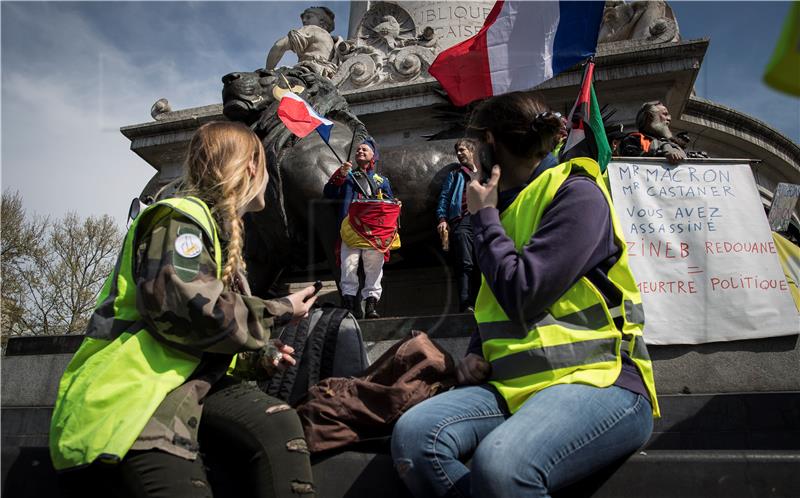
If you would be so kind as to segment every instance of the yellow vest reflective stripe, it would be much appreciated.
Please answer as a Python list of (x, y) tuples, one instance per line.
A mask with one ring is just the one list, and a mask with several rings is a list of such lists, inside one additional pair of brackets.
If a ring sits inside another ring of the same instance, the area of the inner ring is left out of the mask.
[[(605, 388), (617, 380), (621, 369), (621, 352), (624, 348), (640, 371), (652, 401), (654, 415), (659, 416), (651, 363), (643, 338), (644, 312), (636, 283), (630, 270), (626, 251), (622, 250), (619, 259), (608, 272), (608, 278), (623, 296), (619, 305), (609, 308), (603, 296), (585, 276), (571, 287), (533, 323), (521, 324), (510, 320), (495, 298), (484, 277), (476, 304), (475, 315), (483, 342), (483, 354), (492, 367), (491, 382), (505, 399), (511, 411), (515, 413), (531, 395), (551, 385), (569, 383), (582, 383)], [(596, 162), (586, 158), (577, 158), (545, 171), (523, 190), (500, 217), (506, 233), (514, 242), (517, 250), (521, 250), (535, 232), (545, 211), (558, 189), (571, 174), (582, 174), (594, 179), (611, 207), (611, 199)], [(626, 247), (619, 222), (614, 211), (610, 209), (615, 238), (619, 247)]]
[(150, 228), (139, 226), (143, 219), (150, 226), (161, 216), (168, 216), (171, 209), (195, 221), (212, 242), (218, 277), (221, 273), (221, 250), (216, 226), (207, 206), (199, 199), (187, 197), (161, 201), (151, 206), (134, 220), (127, 234), (115, 268), (104, 284), (86, 337), (70, 362), (60, 382), (50, 428), (50, 453), (55, 468), (59, 470), (89, 464), (96, 460), (117, 462), (123, 458), (168, 393), (185, 382), (199, 364), (199, 358), (161, 343), (145, 329), (136, 307), (136, 288), (133, 278), (134, 241), (141, 230)]

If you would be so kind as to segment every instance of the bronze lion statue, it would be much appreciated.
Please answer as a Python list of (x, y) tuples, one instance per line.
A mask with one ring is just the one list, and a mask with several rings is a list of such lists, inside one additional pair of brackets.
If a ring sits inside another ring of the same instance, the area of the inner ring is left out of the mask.
[[(329, 177), (341, 164), (316, 132), (300, 140), (283, 125), (277, 115), (277, 107), (282, 93), (290, 89), (302, 97), (322, 115), (334, 122), (329, 144), (342, 160), (346, 160), (353, 141), (357, 145), (369, 134), (365, 126), (350, 110), (346, 101), (328, 79), (317, 75), (301, 65), (296, 67), (231, 73), (223, 77), (223, 111), (226, 118), (248, 124), (261, 139), (267, 153), (270, 180), (266, 195), (266, 210), (248, 215), (246, 248), (251, 284), (255, 293), (264, 295), (288, 264), (302, 267), (326, 258), (336, 275), (338, 270), (333, 263), (333, 246), (338, 233), (334, 205), (322, 198), (323, 188)], [(441, 182), (454, 159), (453, 140), (437, 140), (409, 146), (392, 148), (380, 147), (381, 159), (376, 170), (390, 179), (396, 196), (403, 201), (400, 232), (404, 243), (400, 253), (407, 257), (412, 256), (419, 244), (435, 244), (435, 208)]]

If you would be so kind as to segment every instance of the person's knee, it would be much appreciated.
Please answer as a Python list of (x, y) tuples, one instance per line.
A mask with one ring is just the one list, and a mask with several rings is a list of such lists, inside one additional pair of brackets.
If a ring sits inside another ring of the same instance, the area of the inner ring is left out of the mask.
[(414, 458), (416, 454), (421, 453), (421, 443), (425, 438), (425, 428), (422, 427), (423, 420), (415, 415), (413, 410), (404, 414), (396, 423), (392, 432), (391, 445), (391, 451), (394, 459), (401, 458)]
[(421, 461), (423, 457), (423, 451), (420, 444), (421, 436), (419, 428), (414, 422), (414, 417), (407, 412), (396, 423), (392, 433), (391, 442), (391, 454), (395, 468), (400, 478), (404, 479), (413, 471), (416, 461)]
[(499, 444), (486, 444), (485, 440), (478, 447), (473, 456), (471, 467), (472, 477), (473, 481), (501, 481), (511, 478), (511, 473), (506, 456), (509, 449)]
[(507, 496), (521, 482), (527, 483), (524, 489), (546, 491), (546, 475), (536, 461), (531, 461), (530, 457), (515, 451), (518, 447), (518, 442), (503, 438), (494, 438), (490, 436), (483, 441), (473, 455), (471, 466), (471, 484), (473, 492), (476, 496), (495, 497)]

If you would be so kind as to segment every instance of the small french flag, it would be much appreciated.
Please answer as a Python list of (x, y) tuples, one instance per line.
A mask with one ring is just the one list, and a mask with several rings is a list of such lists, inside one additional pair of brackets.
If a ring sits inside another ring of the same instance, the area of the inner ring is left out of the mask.
[(279, 103), (277, 114), (284, 124), (292, 133), (301, 138), (305, 137), (316, 129), (321, 138), (328, 144), (333, 122), (319, 115), (306, 101), (296, 94), (291, 92), (286, 92)]

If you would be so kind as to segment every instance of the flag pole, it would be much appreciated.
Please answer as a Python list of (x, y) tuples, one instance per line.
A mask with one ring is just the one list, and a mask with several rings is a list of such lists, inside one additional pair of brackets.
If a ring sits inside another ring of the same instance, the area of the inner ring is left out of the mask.
[[(331, 152), (332, 152), (339, 163), (339, 164), (343, 164), (344, 163), (341, 159), (337, 153), (333, 148), (328, 141), (324, 140), (324, 139), (320, 133), (320, 137), (325, 144), (327, 145)], [(319, 130), (316, 131), (319, 133)]]
[[(291, 91), (291, 85), (286, 77), (283, 73), (280, 73), (281, 77), (286, 84), (287, 85), (286, 89), (290, 91)], [(279, 87), (280, 89), (280, 84)]]
[(352, 151), (357, 131), (357, 127), (353, 127), (353, 131), (351, 141), (348, 152), (347, 159), (349, 161), (352, 154)]

